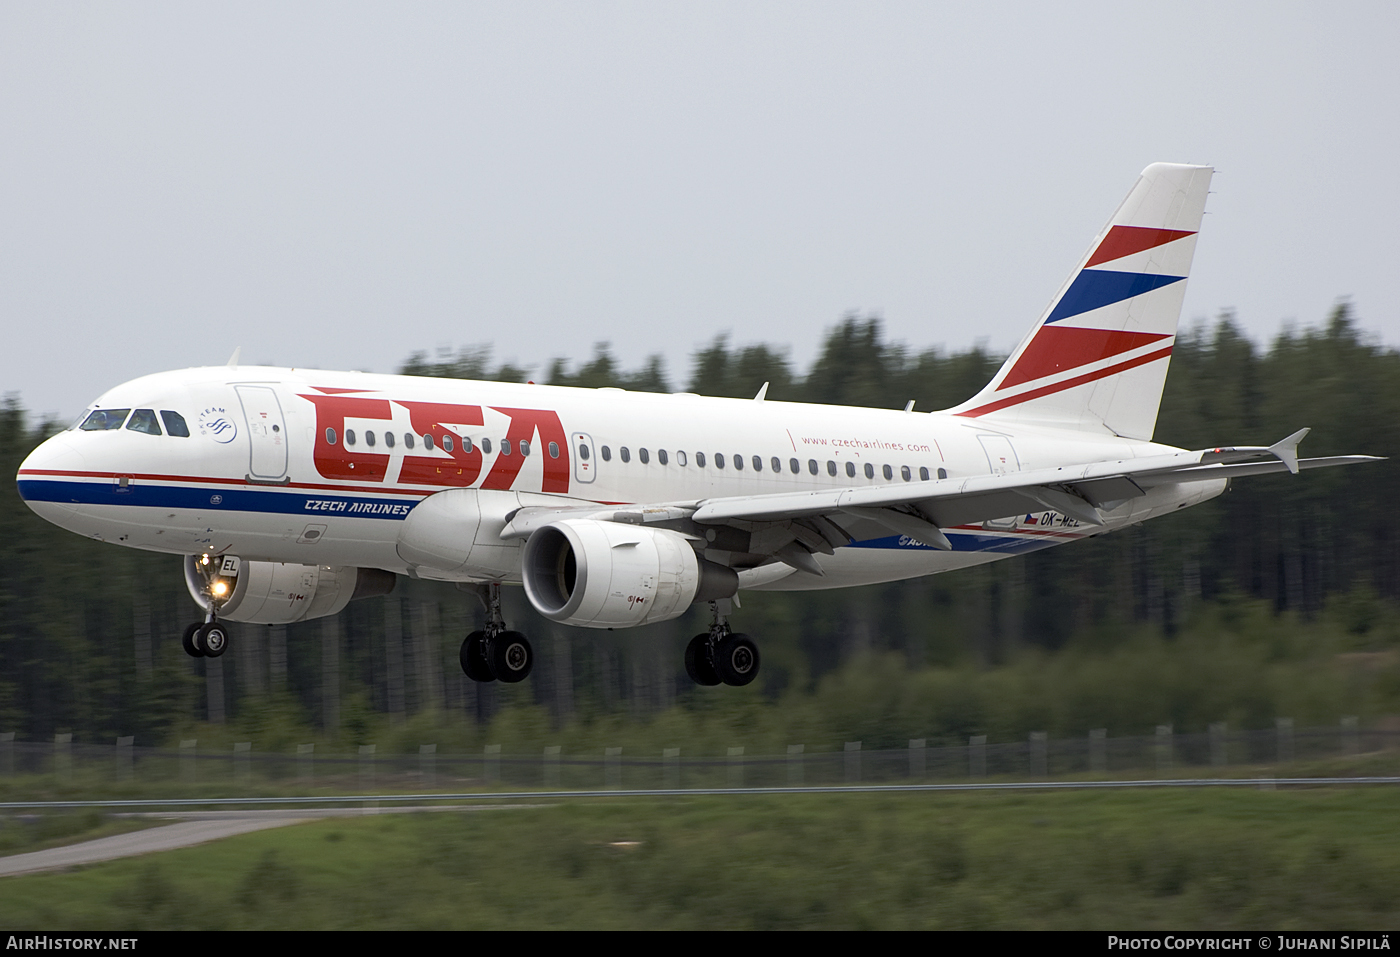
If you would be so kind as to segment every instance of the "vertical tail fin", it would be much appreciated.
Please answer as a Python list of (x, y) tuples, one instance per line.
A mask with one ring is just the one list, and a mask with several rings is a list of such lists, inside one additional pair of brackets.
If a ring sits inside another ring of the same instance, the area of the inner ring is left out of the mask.
[(1045, 314), (982, 392), (951, 412), (964, 416), (1105, 433), (1146, 440), (1152, 436), (1213, 168), (1161, 163), (1149, 166), (1049, 306)]

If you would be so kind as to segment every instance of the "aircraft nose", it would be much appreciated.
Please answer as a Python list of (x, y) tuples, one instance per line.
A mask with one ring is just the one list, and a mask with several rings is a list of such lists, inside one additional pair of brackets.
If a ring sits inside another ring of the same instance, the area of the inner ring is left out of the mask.
[(85, 471), (86, 463), (83, 455), (74, 445), (73, 436), (67, 433), (61, 433), (47, 439), (31, 452), (22, 462), (17, 475), (17, 485), (20, 496), (33, 508), (39, 503), (51, 504), (64, 499), (55, 497), (58, 484), (64, 481), (68, 474)]

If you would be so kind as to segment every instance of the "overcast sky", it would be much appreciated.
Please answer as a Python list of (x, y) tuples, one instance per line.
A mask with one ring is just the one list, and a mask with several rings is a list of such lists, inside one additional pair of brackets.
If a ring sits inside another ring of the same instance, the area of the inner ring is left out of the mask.
[(1160, 3), (1145, 4), (731, 3), (22, 3), (0, 0), (0, 386), (34, 411), (73, 415), (104, 389), (145, 372), (225, 362), (236, 345), (249, 362), (392, 371), (412, 352), (493, 342), (497, 357), (542, 367), (554, 355), (585, 359), (605, 339), (628, 367), (659, 351), (677, 388), (688, 378), (690, 354), (718, 334), (786, 346), (804, 371), (825, 329), (850, 309), (882, 314), (891, 336), (917, 348), (1015, 345), (1148, 162), (1210, 163), (1218, 168), (1186, 298), (1184, 322), (1230, 309), (1261, 343), (1287, 323), (1318, 324), (1340, 296), (1351, 298), (1362, 326), (1387, 344), (1400, 344), (1400, 282), (1395, 225), (1400, 218), (1400, 4)]

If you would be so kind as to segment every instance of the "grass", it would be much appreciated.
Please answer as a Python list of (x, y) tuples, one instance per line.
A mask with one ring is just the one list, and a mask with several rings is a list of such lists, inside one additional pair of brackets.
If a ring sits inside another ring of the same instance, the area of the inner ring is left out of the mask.
[(768, 796), (576, 801), (538, 807), (334, 819), (245, 835), (211, 845), (0, 882), (0, 924), (18, 929), (484, 929), (1087, 928), (1120, 929), (1385, 929), (1400, 922), (1400, 839), (1394, 827), (1400, 790), (1389, 788), (1177, 792)]

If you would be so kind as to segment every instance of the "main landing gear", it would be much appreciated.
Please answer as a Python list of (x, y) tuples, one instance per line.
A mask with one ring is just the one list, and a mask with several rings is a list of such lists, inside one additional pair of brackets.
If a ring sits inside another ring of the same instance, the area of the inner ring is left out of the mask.
[(498, 680), (507, 683), (519, 682), (529, 675), (533, 666), (533, 653), (530, 643), (522, 633), (506, 630), (500, 606), (500, 584), (494, 582), (475, 589), (486, 608), (488, 618), (485, 629), (470, 633), (462, 644), (459, 656), (462, 669), (468, 678), (483, 683)]
[(760, 657), (757, 646), (748, 635), (732, 632), (727, 620), (731, 604), (726, 598), (711, 603), (713, 618), (709, 631), (695, 636), (686, 647), (685, 660), (687, 674), (695, 683), (704, 686), (714, 686), (722, 683), (733, 686), (743, 686), (753, 681), (759, 671)]

